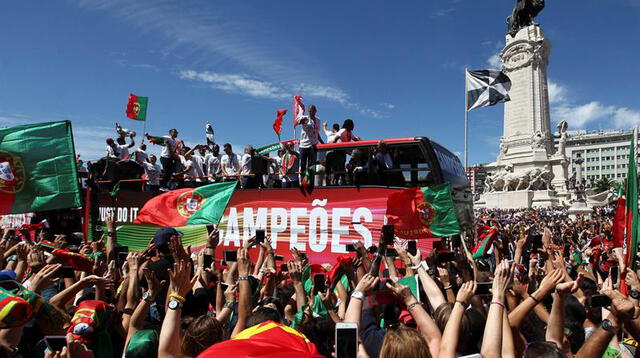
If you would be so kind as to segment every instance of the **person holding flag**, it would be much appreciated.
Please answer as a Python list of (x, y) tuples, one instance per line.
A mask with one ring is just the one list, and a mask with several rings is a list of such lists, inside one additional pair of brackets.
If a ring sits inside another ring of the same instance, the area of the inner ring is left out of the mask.
[(300, 173), (304, 173), (307, 167), (314, 165), (316, 160), (316, 146), (318, 143), (322, 143), (321, 139), (319, 135), (320, 131), (320, 119), (316, 116), (317, 110), (314, 104), (309, 107), (309, 116), (302, 116), (298, 122), (302, 126), (299, 145), (300, 155), (300, 163), (299, 169)]

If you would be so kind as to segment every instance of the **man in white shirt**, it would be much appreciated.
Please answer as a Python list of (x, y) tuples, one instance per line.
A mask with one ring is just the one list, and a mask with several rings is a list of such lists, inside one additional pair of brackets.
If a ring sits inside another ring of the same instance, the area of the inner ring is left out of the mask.
[(253, 177), (248, 176), (253, 174), (252, 165), (253, 154), (254, 150), (252, 146), (248, 144), (245, 148), (244, 154), (241, 159), (241, 175), (243, 175), (241, 178), (241, 187), (246, 189), (247, 188), (253, 187)]
[(142, 161), (139, 163), (143, 166), (147, 180), (147, 190), (155, 194), (159, 193), (160, 179), (162, 175), (162, 170), (161, 166), (157, 163), (157, 159), (155, 155), (149, 156), (149, 161)]
[(229, 143), (225, 143), (223, 147), (225, 153), (221, 159), (221, 169), (223, 177), (223, 181), (231, 181), (238, 180), (237, 174), (238, 176), (240, 173), (240, 166), (239, 161), (237, 155), (233, 153), (232, 147)]
[(139, 163), (140, 164), (146, 162), (148, 162), (148, 155), (146, 152), (146, 148), (147, 150), (146, 144), (142, 143), (140, 146), (135, 152), (135, 161)]
[(195, 171), (197, 177), (196, 182), (198, 186), (206, 182), (206, 176), (204, 170), (204, 161), (205, 147), (200, 145), (196, 145), (195, 149), (197, 149), (191, 157), (193, 163), (193, 167)]
[(205, 161), (206, 173), (208, 177), (210, 182), (217, 182), (221, 175), (221, 157), (219, 153), (219, 147), (217, 144), (212, 147), (212, 153), (207, 153), (205, 157)]
[(300, 118), (299, 123), (302, 126), (299, 145), (300, 156), (299, 161), (299, 170), (302, 176), (307, 167), (315, 164), (316, 156), (315, 147), (320, 141), (319, 133), (320, 131), (320, 119), (316, 116), (317, 110), (315, 106), (311, 105), (309, 108), (309, 116), (304, 116)]
[(111, 159), (118, 159), (119, 157), (119, 150), (117, 146), (112, 138), (107, 138), (106, 141), (107, 146), (106, 147), (106, 156), (104, 157)]
[(128, 160), (129, 154), (129, 148), (133, 147), (135, 144), (134, 138), (134, 134), (132, 132), (129, 136), (131, 140), (131, 144), (126, 144), (126, 142), (125, 137), (120, 136), (116, 139), (118, 150), (119, 148), (119, 159), (122, 160)]
[(338, 133), (340, 129), (340, 127), (338, 123), (334, 123), (332, 126), (332, 130), (330, 132), (327, 128), (327, 121), (323, 122), (323, 129), (324, 133), (327, 138), (326, 144), (327, 143), (335, 143), (339, 137)]
[(183, 169), (175, 174), (177, 176), (183, 176), (184, 182), (182, 186), (192, 188), (197, 186), (198, 178), (195, 161), (193, 160), (193, 156), (192, 154), (196, 147), (190, 149), (186, 148), (184, 149), (189, 149), (184, 154), (184, 156), (181, 155), (179, 156), (182, 168)]
[(168, 182), (172, 177), (176, 169), (176, 165), (179, 160), (178, 154), (176, 151), (177, 147), (177, 143), (176, 139), (178, 135), (178, 131), (175, 129), (171, 129), (169, 132), (169, 136), (162, 137), (164, 145), (161, 152), (160, 159), (164, 172), (161, 184), (164, 187), (166, 187)]

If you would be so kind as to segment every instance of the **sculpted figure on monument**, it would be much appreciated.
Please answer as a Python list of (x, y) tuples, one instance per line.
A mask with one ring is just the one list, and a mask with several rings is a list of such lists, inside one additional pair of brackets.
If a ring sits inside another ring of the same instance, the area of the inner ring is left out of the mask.
[(567, 136), (568, 124), (566, 121), (562, 121), (558, 124), (557, 128), (560, 134), (560, 136), (557, 153), (562, 156), (566, 156), (566, 148)]
[(533, 136), (531, 141), (531, 145), (532, 149), (541, 149), (545, 147), (545, 139), (541, 131), (537, 131)]
[(500, 140), (500, 144), (499, 146), (501, 155), (502, 154), (506, 154), (508, 150), (508, 147), (506, 145), (503, 137), (501, 137)]
[(545, 0), (518, 0), (512, 12), (511, 16), (507, 17), (508, 32), (513, 38), (521, 28), (533, 24), (535, 17), (541, 12), (545, 5)]

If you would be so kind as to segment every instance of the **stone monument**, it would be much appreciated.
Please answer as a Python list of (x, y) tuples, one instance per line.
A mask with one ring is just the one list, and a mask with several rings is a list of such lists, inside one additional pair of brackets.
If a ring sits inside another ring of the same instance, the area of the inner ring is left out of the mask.
[[(544, 0), (519, 0), (512, 14), (508, 19), (508, 32), (506, 36), (506, 44), (500, 55), (503, 66), (503, 72), (510, 78), (512, 85), (509, 95), (511, 100), (505, 103), (504, 110), (503, 135), (500, 139), (499, 147), (500, 151), (496, 161), (485, 166), (489, 174), (485, 188), (485, 192), (476, 203), (477, 207), (498, 208), (519, 208), (560, 205), (568, 200), (566, 184), (569, 160), (566, 156), (564, 146), (556, 151), (554, 147), (553, 134), (551, 129), (547, 77), (547, 69), (551, 46), (550, 42), (545, 38), (541, 27), (533, 22), (533, 18), (544, 8)], [(565, 121), (559, 125), (560, 138), (566, 142), (566, 134), (567, 126)]]

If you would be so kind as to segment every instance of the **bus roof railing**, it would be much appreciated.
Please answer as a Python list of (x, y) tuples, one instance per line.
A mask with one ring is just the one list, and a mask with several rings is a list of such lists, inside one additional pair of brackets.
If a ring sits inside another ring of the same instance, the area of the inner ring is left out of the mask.
[(373, 146), (377, 145), (381, 140), (388, 144), (409, 143), (415, 143), (418, 139), (418, 137), (405, 137), (403, 138), (375, 139), (358, 141), (344, 142), (332, 143), (318, 144), (317, 147), (319, 149), (325, 149), (338, 148), (360, 146)]

